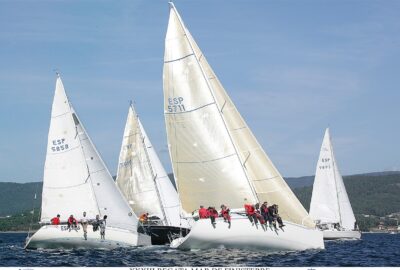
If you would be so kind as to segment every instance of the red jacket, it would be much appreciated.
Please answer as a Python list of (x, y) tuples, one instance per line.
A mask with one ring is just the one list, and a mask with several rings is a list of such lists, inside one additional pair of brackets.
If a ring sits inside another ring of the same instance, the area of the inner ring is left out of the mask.
[(216, 218), (218, 218), (218, 212), (214, 209), (210, 209), (208, 212), (208, 216), (211, 217), (212, 216)]
[(200, 208), (199, 211), (199, 217), (200, 219), (204, 219), (209, 217), (208, 214), (208, 212), (206, 208)]
[(73, 224), (73, 223), (77, 224), (77, 220), (76, 219), (72, 217), (73, 218), (69, 217), (68, 220), (68, 224)]
[(230, 213), (229, 215), (230, 209), (228, 208), (224, 208), (226, 209), (221, 209), (221, 214), (224, 218), (225, 219), (229, 220), (229, 222), (231, 218), (230, 217)]
[(60, 223), (60, 219), (57, 217), (55, 217), (51, 219), (51, 224), (54, 225), (59, 225)]
[(245, 204), (244, 207), (247, 215), (253, 215), (255, 213), (255, 209), (253, 205), (249, 204)]

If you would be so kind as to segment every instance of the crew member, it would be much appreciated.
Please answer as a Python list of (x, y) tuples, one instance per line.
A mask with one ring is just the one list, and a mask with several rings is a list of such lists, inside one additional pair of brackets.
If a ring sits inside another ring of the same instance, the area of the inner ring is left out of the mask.
[(228, 222), (229, 226), (227, 227), (230, 228), (231, 226), (231, 221), (230, 210), (227, 206), (223, 205), (221, 205), (221, 214), (224, 219), (225, 222)]
[(83, 216), (81, 220), (80, 219), (80, 223), (81, 223), (84, 234), (84, 239), (87, 240), (87, 229), (89, 221), (88, 220), (86, 216), (86, 212), (83, 212)]
[(68, 219), (67, 224), (68, 222), (68, 228), (70, 232), (71, 230), (72, 229), (77, 229), (77, 220), (73, 217), (72, 213)]
[(204, 219), (208, 218), (208, 213), (207, 209), (205, 209), (201, 204), (199, 211), (198, 210), (199, 214), (199, 218), (201, 219)]
[(208, 210), (208, 215), (211, 221), (212, 226), (215, 228), (216, 223), (215, 221), (218, 216), (218, 212), (216, 211), (215, 207), (209, 207)]
[(57, 214), (57, 216), (51, 219), (51, 224), (54, 225), (60, 225), (60, 214)]
[(139, 221), (143, 224), (148, 222), (148, 219), (149, 213), (144, 213), (139, 217)]

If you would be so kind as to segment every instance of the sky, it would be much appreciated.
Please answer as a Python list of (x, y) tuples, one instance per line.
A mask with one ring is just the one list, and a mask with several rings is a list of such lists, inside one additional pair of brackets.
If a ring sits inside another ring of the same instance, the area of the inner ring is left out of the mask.
[[(329, 126), (339, 170), (345, 175), (390, 170), (400, 170), (400, 127), (398, 119), (400, 112), (400, 1), (338, 0), (313, 1), (223, 0), (176, 0), (175, 5), (185, 23), (238, 109), (272, 161), (283, 176), (295, 177), (314, 174), (325, 129)], [(60, 72), (68, 95), (86, 129), (112, 174), (116, 173), (121, 142), (130, 100), (134, 100), (136, 109), (151, 140), (168, 172), (172, 172), (168, 152), (163, 111), (162, 73), (165, 36), (169, 13), (168, 1), (163, 0), (53, 1), (1, 0), (0, 8), (0, 182), (21, 182), (42, 181), (52, 100), (54, 94), (56, 71)]]

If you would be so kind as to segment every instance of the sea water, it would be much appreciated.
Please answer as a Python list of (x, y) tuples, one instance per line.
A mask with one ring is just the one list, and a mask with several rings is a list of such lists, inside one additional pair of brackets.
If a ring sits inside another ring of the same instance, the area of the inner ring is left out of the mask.
[(26, 234), (8, 233), (1, 233), (0, 238), (0, 266), (28, 266), (35, 267), (86, 266), (90, 267), (115, 266), (204, 266), (226, 267), (231, 266), (265, 266), (276, 267), (283, 266), (287, 267), (296, 266), (400, 266), (400, 234), (362, 234), (362, 240), (348, 241), (325, 241), (326, 250), (310, 250), (298, 252), (282, 252), (270, 254), (261, 251), (257, 252), (253, 251), (230, 249), (218, 249), (191, 251), (181, 251), (172, 249), (167, 246), (158, 246), (116, 249), (111, 251), (103, 250), (60, 250), (56, 251), (34, 250), (23, 250)]

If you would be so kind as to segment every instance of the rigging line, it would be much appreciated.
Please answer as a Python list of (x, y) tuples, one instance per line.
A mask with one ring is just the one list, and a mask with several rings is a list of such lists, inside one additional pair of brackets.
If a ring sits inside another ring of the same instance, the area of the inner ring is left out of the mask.
[(222, 114), (223, 112), (223, 110), (227, 102), (225, 99), (223, 106), (222, 106), (220, 111), (221, 111)]
[(180, 164), (200, 164), (212, 162), (220, 160), (231, 157), (236, 155), (236, 153), (235, 153), (221, 157), (216, 158), (214, 159), (199, 161), (178, 161), (175, 163)]
[(70, 112), (66, 112), (58, 115), (52, 116), (51, 117), (52, 119), (60, 117), (65, 115), (69, 113)]
[(248, 154), (243, 163), (243, 165), (247, 170), (246, 164), (251, 154), (250, 150), (249, 152), (248, 150)]
[(52, 189), (56, 190), (57, 189), (61, 189), (72, 188), (81, 186), (85, 184), (86, 182), (79, 184), (70, 186), (58, 187), (43, 187), (47, 189)]
[(195, 54), (193, 53), (191, 54), (189, 54), (185, 56), (172, 60), (164, 61), (165, 65), (167, 63), (170, 63), (182, 60)]
[(216, 104), (215, 100), (214, 102), (206, 104), (194, 109), (190, 110), (188, 110), (180, 112), (165, 112), (166, 115), (172, 115), (183, 114), (193, 112), (204, 108), (208, 106)]

